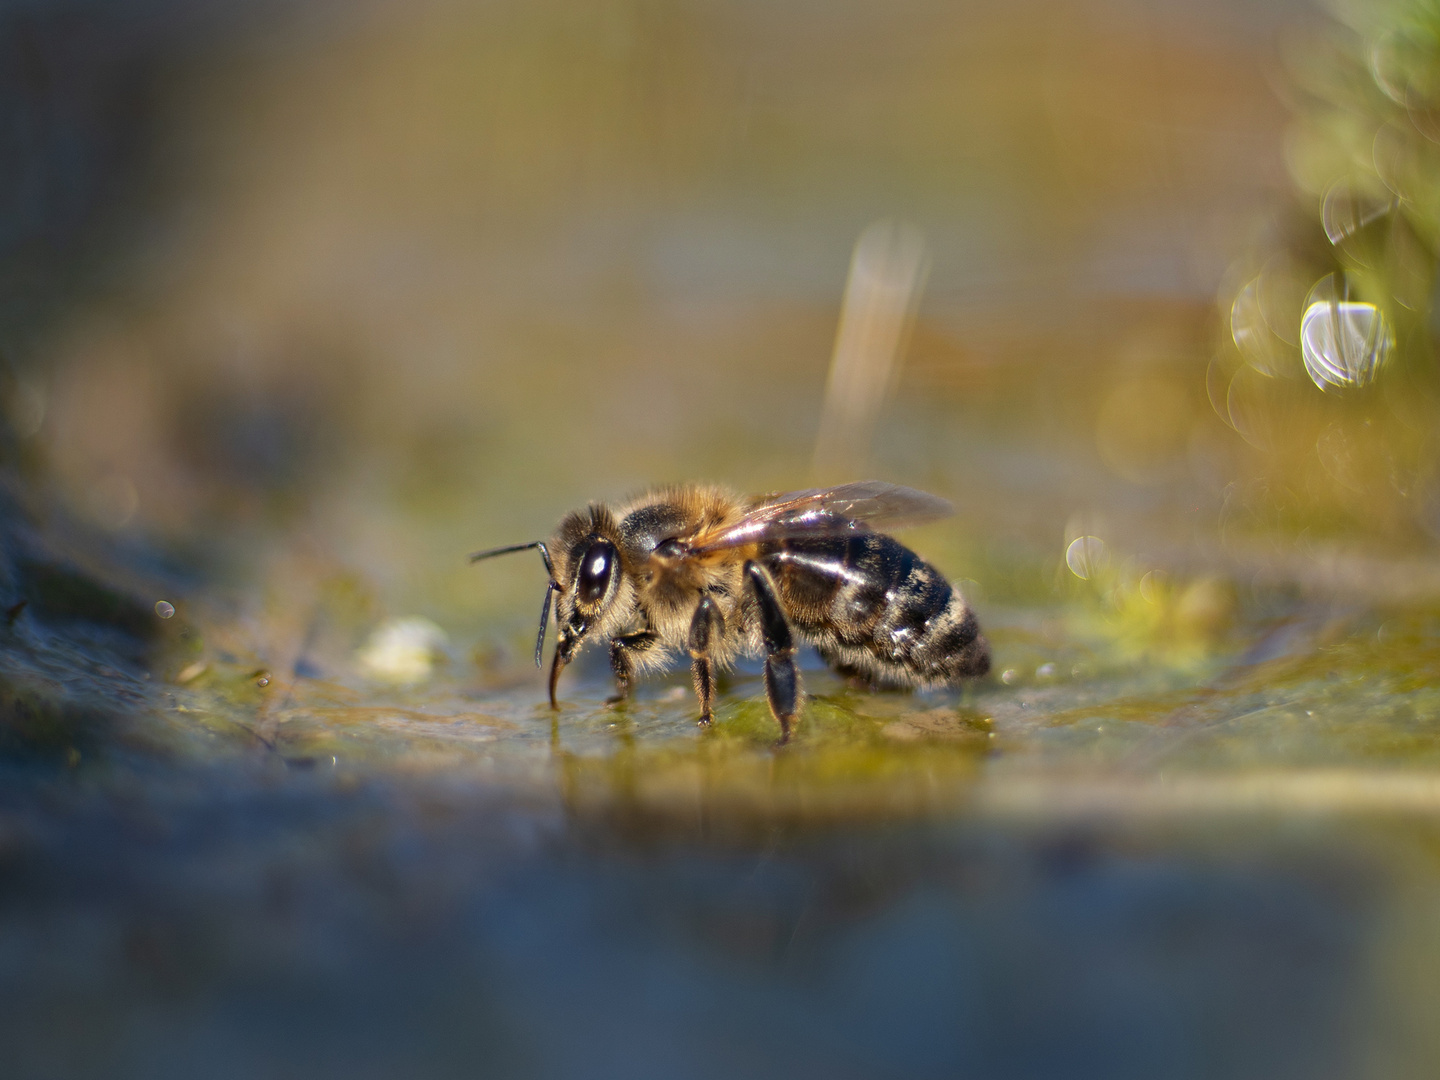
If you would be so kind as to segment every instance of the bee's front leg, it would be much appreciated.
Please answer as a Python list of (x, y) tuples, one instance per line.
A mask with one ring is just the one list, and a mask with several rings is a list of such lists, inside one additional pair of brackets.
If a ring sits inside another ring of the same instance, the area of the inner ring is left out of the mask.
[(633, 682), (634, 658), (654, 647), (659, 639), (653, 631), (646, 630), (612, 638), (610, 642), (610, 660), (617, 684), (617, 693), (606, 701), (611, 704), (625, 700), (629, 695)]
[(745, 576), (755, 596), (760, 615), (761, 629), (766, 655), (764, 675), (768, 703), (781, 728), (781, 746), (789, 741), (799, 704), (801, 690), (797, 668), (794, 659), (795, 649), (790, 628), (767, 573), (753, 561), (746, 561), (744, 568)]
[(710, 654), (710, 644), (713, 634), (723, 632), (723, 617), (713, 599), (707, 594), (702, 596), (693, 615), (689, 630), (688, 647), (691, 656), (695, 689), (701, 706), (700, 725), (709, 725), (713, 718), (714, 677)]

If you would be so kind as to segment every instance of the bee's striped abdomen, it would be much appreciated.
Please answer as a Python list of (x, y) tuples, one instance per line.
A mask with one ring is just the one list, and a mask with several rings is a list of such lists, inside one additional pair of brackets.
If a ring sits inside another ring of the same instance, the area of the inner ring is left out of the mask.
[(893, 539), (877, 532), (851, 536), (792, 539), (769, 545), (762, 558), (774, 576), (789, 619), (836, 669), (884, 685), (941, 685), (984, 674), (989, 669), (989, 650), (972, 612), (940, 572)]

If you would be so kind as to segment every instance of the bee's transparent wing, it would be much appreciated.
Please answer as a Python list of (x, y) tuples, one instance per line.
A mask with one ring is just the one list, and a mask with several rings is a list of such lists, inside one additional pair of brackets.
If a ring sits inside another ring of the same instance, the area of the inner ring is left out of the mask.
[(881, 529), (892, 530), (942, 519), (955, 511), (947, 500), (909, 488), (881, 481), (864, 481), (837, 486), (762, 496), (739, 522), (693, 536), (687, 546), (692, 556), (758, 542), (795, 537), (843, 535)]

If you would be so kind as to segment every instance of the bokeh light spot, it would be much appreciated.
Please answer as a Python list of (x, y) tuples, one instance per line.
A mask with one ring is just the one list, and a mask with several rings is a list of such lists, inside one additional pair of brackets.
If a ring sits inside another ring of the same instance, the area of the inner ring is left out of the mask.
[(1079, 537), (1072, 541), (1067, 548), (1065, 559), (1068, 567), (1077, 577), (1087, 580), (1093, 578), (1103, 567), (1107, 557), (1105, 544), (1100, 538), (1088, 535)]

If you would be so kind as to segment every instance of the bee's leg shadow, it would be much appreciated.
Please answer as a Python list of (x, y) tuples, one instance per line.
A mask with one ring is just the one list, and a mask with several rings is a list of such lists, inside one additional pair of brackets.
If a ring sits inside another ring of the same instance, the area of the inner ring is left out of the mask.
[(700, 725), (707, 726), (713, 721), (713, 700), (715, 689), (714, 673), (710, 657), (710, 642), (714, 633), (723, 631), (723, 617), (709, 594), (703, 595), (696, 608), (689, 628), (688, 647), (692, 660), (692, 668), (695, 690), (701, 706)]
[(754, 593), (760, 613), (762, 637), (766, 653), (764, 677), (768, 703), (781, 728), (780, 746), (789, 742), (800, 700), (800, 681), (794, 658), (795, 650), (791, 631), (767, 573), (753, 561), (747, 561), (744, 568), (746, 578)]
[(628, 700), (633, 684), (634, 658), (654, 647), (658, 641), (657, 634), (647, 630), (612, 638), (610, 642), (610, 660), (617, 684), (617, 693), (606, 700), (609, 705)]

